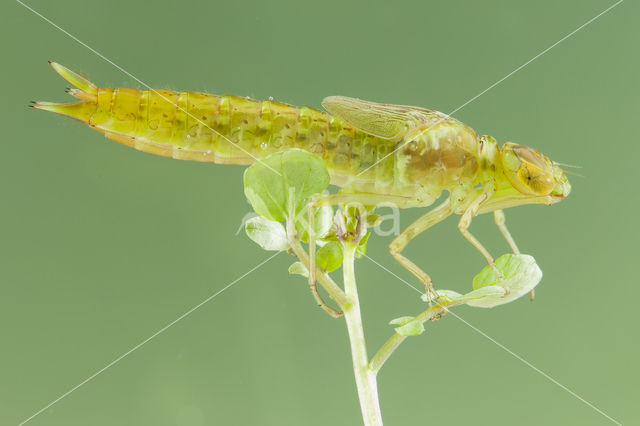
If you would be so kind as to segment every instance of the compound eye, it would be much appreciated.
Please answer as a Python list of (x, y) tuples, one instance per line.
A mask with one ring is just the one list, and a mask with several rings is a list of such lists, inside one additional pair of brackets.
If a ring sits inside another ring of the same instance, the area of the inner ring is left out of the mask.
[(504, 172), (511, 183), (518, 191), (524, 194), (535, 195), (547, 195), (551, 193), (554, 187), (555, 183), (549, 160), (537, 151), (528, 147), (505, 142), (501, 150)]
[(546, 195), (550, 194), (554, 187), (554, 180), (552, 174), (544, 171), (524, 161), (517, 172), (517, 179), (533, 193), (537, 195)]

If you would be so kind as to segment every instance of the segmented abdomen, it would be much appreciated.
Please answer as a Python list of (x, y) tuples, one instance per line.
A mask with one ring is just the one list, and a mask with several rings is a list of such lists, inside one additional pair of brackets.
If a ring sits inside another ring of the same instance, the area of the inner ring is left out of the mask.
[(130, 89), (99, 89), (96, 109), (88, 121), (91, 126), (103, 132), (110, 138), (143, 151), (174, 158), (230, 164), (250, 164), (274, 152), (296, 147), (323, 157), (332, 176), (332, 183), (365, 191), (379, 192), (380, 188), (388, 188), (393, 182), (394, 169), (392, 152), (394, 144), (359, 131), (326, 113), (307, 107), (298, 107), (271, 100), (261, 101), (229, 95), (219, 96), (195, 92), (141, 91)]

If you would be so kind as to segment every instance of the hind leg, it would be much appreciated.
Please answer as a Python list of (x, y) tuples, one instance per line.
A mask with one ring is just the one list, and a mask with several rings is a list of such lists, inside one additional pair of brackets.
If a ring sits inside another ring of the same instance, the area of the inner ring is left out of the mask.
[(404, 267), (408, 270), (421, 281), (429, 298), (429, 304), (433, 300), (437, 299), (438, 295), (434, 289), (431, 277), (413, 262), (403, 255), (401, 253), (408, 243), (415, 237), (429, 228), (440, 222), (453, 213), (454, 207), (448, 197), (444, 202), (414, 222), (401, 232), (401, 234), (393, 240), (389, 247), (390, 254)]
[(415, 200), (407, 197), (383, 195), (367, 193), (339, 193), (335, 194), (318, 194), (311, 197), (307, 205), (307, 226), (309, 245), (309, 269), (308, 284), (315, 299), (321, 307), (326, 310), (326, 304), (322, 299), (318, 292), (316, 282), (316, 246), (315, 223), (315, 213), (318, 208), (322, 206), (330, 206), (353, 203), (360, 204), (364, 206), (376, 206), (382, 204), (388, 205), (389, 203), (394, 204), (399, 208), (405, 208), (415, 204)]

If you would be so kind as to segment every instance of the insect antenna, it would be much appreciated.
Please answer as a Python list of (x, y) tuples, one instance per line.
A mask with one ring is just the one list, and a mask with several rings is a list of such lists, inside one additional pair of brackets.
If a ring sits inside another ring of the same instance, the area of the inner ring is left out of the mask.
[(570, 168), (583, 168), (582, 166), (567, 164), (566, 163), (554, 162), (555, 165), (557, 165)]
[(582, 178), (586, 178), (587, 177), (583, 175), (572, 171), (564, 170), (564, 173), (570, 175), (577, 176)]
[[(571, 168), (578, 169), (583, 167), (581, 166), (568, 164), (554, 161), (553, 164), (559, 166), (561, 166), (565, 168)], [(569, 175), (572, 175), (580, 177), (585, 178), (585, 176), (575, 172), (571, 171), (569, 171), (565, 169), (564, 172)]]

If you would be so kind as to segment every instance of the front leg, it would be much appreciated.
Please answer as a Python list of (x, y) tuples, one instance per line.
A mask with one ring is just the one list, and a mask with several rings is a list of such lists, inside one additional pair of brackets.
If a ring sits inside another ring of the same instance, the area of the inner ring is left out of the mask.
[(495, 192), (495, 187), (492, 185), (487, 185), (479, 195), (468, 205), (458, 223), (458, 228), (462, 235), (481, 253), (493, 270), (505, 291), (505, 295), (509, 294), (509, 290), (504, 281), (502, 273), (497, 269), (493, 258), (486, 248), (474, 237), (468, 229), (470, 226), (472, 219), (477, 213), (480, 206), (486, 201), (491, 198)]
[[(514, 254), (520, 255), (520, 252), (507, 227), (505, 223), (505, 216), (503, 210), (494, 210), (494, 220), (511, 249)], [(529, 293), (530, 299), (532, 302), (535, 298), (535, 290), (533, 289)]]
[(511, 249), (514, 254), (519, 255), (520, 252), (507, 227), (505, 223), (505, 216), (503, 210), (494, 210), (494, 220), (495, 222)]

